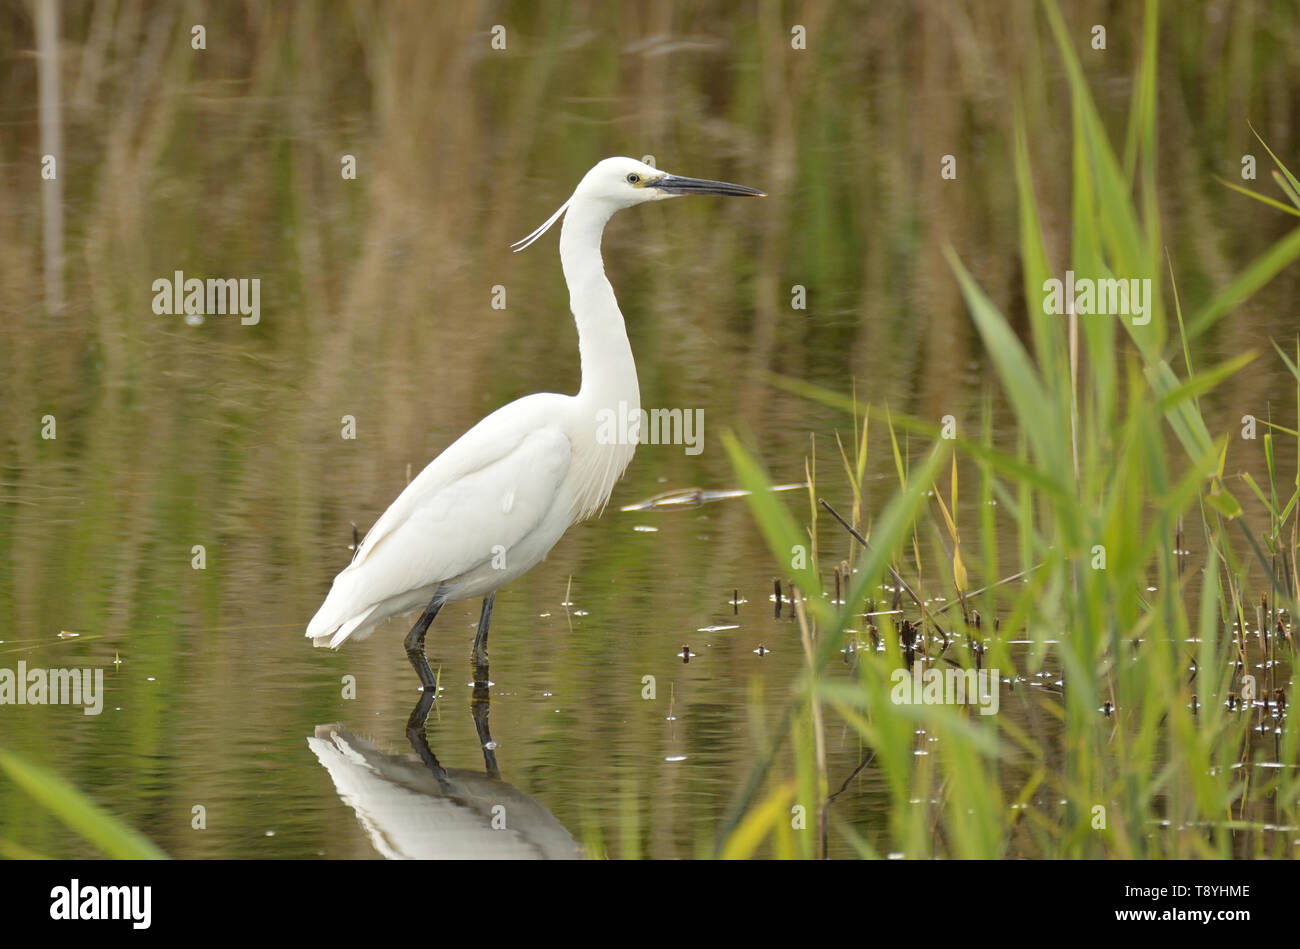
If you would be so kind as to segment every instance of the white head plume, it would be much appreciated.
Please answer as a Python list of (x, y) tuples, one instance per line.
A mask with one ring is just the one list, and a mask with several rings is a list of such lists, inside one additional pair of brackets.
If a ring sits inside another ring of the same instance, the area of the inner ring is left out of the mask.
[(529, 235), (511, 245), (515, 253), (525, 249), (541, 237), (557, 222), (567, 209), (573, 199), (572, 195), (546, 221)]

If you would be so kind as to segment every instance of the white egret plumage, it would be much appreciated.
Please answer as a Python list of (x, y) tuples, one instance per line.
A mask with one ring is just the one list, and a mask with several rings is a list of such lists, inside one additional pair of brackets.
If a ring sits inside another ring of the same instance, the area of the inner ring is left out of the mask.
[(435, 458), (397, 497), (365, 536), (350, 564), (335, 577), (331, 590), (305, 632), (315, 645), (337, 647), (350, 638), (362, 639), (386, 618), (425, 607), (405, 641), (408, 656), (426, 690), (435, 682), (424, 653), (424, 639), (430, 623), (444, 604), (481, 596), (484, 600), (472, 654), (477, 665), (486, 666), (486, 645), (495, 591), (539, 563), (571, 524), (599, 513), (632, 457), (636, 444), (598, 437), (603, 412), (637, 414), (640, 404), (636, 367), (621, 313), (604, 269), (599, 247), (605, 225), (615, 210), (686, 194), (760, 196), (763, 192), (730, 183), (674, 176), (630, 158), (608, 158), (593, 166), (570, 197), (540, 228), (513, 246), (522, 251), (563, 217), (559, 251), (579, 339), (582, 383), (576, 396), (542, 393), (519, 398), (488, 415)]

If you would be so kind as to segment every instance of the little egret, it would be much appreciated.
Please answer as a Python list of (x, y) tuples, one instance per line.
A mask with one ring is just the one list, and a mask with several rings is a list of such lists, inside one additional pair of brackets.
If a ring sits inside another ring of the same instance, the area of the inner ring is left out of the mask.
[(579, 339), (582, 383), (576, 396), (542, 393), (525, 396), (489, 414), (434, 459), (398, 496), (364, 537), (350, 564), (335, 577), (331, 590), (305, 632), (315, 645), (336, 648), (350, 638), (363, 639), (385, 618), (425, 608), (405, 639), (405, 649), (425, 691), (433, 691), (436, 682), (423, 651), (427, 629), (444, 604), (484, 596), (471, 654), (477, 668), (486, 670), (488, 629), (496, 591), (541, 562), (571, 524), (600, 513), (633, 454), (636, 439), (608, 439), (599, 419), (638, 416), (640, 404), (636, 369), (623, 318), (604, 270), (599, 247), (604, 227), (615, 210), (682, 195), (762, 196), (762, 192), (735, 184), (675, 176), (630, 158), (614, 157), (599, 162), (583, 178), (570, 198), (541, 226), (513, 246), (519, 252), (535, 242), (563, 216), (559, 252)]

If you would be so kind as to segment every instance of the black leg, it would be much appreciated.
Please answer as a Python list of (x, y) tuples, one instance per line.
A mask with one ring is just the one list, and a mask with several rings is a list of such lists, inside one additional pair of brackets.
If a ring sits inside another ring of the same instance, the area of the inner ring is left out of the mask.
[(476, 675), (478, 669), (483, 669), (483, 680), (486, 681), (486, 672), (488, 664), (487, 644), (489, 627), (494, 603), (495, 593), (493, 592), (484, 598), (479, 622), (472, 650), (472, 658), (476, 668)]
[(436, 680), (425, 656), (424, 646), (427, 630), (445, 601), (436, 593), (405, 639), (405, 647), (408, 658), (420, 679), (422, 689), (427, 692), (436, 692)]

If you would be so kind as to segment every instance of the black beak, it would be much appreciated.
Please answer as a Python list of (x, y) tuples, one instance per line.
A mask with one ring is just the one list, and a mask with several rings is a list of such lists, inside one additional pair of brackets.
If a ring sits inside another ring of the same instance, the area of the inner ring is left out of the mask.
[(711, 180), (683, 177), (668, 174), (646, 183), (644, 187), (657, 189), (672, 195), (709, 195), (732, 196), (767, 196), (763, 192), (740, 185)]

